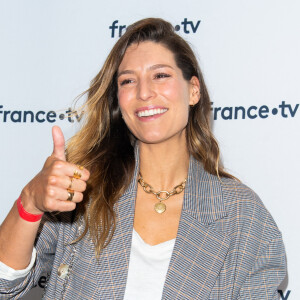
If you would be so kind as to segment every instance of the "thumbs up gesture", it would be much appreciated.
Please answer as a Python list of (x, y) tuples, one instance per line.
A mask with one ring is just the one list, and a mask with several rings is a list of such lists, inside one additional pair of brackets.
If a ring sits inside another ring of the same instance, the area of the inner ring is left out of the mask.
[(73, 211), (76, 207), (76, 203), (83, 201), (83, 193), (86, 188), (86, 182), (88, 179), (90, 174), (85, 168), (72, 164), (66, 161), (65, 152), (65, 140), (62, 131), (57, 125), (52, 128), (53, 146), (52, 156), (48, 157), (42, 169), (24, 188), (21, 194), (22, 204), (26, 211), (32, 214), (39, 214), (46, 211), (50, 212), (55, 211)]
[(61, 130), (58, 126), (54, 126), (52, 129), (53, 147), (53, 151), (52, 156), (56, 157), (58, 159), (63, 160), (61, 161), (66, 161), (65, 152), (65, 141), (64, 136)]

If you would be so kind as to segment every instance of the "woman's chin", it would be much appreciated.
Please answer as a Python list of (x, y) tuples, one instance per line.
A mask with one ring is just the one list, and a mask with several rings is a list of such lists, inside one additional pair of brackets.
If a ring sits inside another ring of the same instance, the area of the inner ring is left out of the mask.
[(137, 139), (142, 143), (149, 144), (159, 144), (167, 140), (168, 139), (159, 135), (146, 135), (148, 136), (143, 136)]
[[(175, 138), (174, 140), (175, 136), (174, 135), (170, 136), (165, 136), (157, 135), (153, 136), (154, 135), (150, 136), (144, 136), (138, 139), (141, 143), (148, 144), (160, 144), (167, 143), (171, 141), (173, 141), (174, 143)], [(178, 140), (181, 140), (180, 137)], [(179, 142), (181, 141), (177, 141)]]

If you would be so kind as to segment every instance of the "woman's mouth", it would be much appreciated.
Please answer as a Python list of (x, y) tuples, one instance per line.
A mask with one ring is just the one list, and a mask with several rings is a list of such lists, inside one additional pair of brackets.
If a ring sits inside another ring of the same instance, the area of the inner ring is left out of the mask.
[(151, 117), (156, 115), (160, 115), (166, 112), (169, 109), (163, 108), (153, 108), (155, 109), (150, 109), (140, 110), (136, 113), (139, 118), (144, 117)]

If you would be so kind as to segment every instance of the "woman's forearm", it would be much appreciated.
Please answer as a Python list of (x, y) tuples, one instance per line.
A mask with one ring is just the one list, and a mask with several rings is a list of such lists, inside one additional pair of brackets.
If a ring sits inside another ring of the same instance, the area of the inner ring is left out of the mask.
[(25, 269), (30, 262), (35, 239), (36, 237), (40, 221), (34, 222), (30, 222), (26, 221), (20, 217), (18, 211), (16, 201), (12, 208), (4, 221), (0, 227), (0, 261), (12, 268), (16, 270)]

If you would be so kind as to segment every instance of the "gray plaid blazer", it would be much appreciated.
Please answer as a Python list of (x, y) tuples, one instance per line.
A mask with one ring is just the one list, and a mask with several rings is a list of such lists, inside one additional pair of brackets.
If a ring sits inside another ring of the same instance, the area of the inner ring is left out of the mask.
[[(280, 232), (271, 216), (255, 193), (243, 184), (234, 180), (222, 178), (222, 181), (205, 171), (200, 163), (191, 157), (180, 222), (173, 252), (164, 285), (162, 299), (259, 299), (278, 299), (277, 288), (285, 276), (286, 270), (285, 252)], [(130, 185), (116, 205), (117, 227), (109, 246), (103, 250), (98, 261), (95, 259), (94, 247), (88, 235), (75, 244), (69, 245), (77, 234), (78, 226), (77, 222), (72, 222), (71, 213), (63, 213), (57, 216), (45, 214), (42, 228), (36, 242), (37, 256), (35, 266), (25, 278), (12, 281), (0, 280), (0, 299), (20, 299), (32, 286), (36, 285), (42, 272), (49, 272), (50, 276), (44, 299), (70, 299), (123, 299), (127, 278), (130, 255), (139, 162), (137, 158), (134, 176)], [(58, 269), (61, 264), (69, 265), (73, 259), (69, 278), (58, 277)]]

